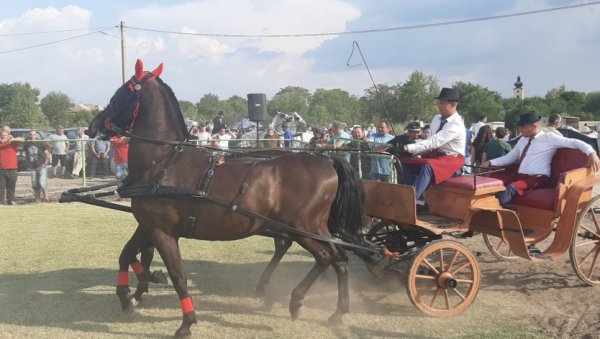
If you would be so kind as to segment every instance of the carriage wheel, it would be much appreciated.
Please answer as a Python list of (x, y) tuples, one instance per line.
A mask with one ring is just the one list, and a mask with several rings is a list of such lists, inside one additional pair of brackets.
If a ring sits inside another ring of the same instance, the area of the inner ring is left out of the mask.
[(410, 300), (419, 310), (428, 315), (442, 317), (457, 315), (463, 311), (472, 303), (476, 296), (479, 288), (481, 276), (477, 261), (472, 253), (465, 246), (453, 241), (441, 240), (429, 244), (414, 258), (407, 277), (407, 291)]
[(600, 195), (596, 195), (588, 203), (579, 214), (574, 231), (573, 238), (569, 251), (571, 264), (578, 277), (584, 282), (589, 285), (600, 285), (600, 268), (597, 267), (600, 265)]
[[(405, 275), (406, 268), (406, 263), (395, 258), (383, 256), (379, 254), (373, 254), (364, 261), (369, 272), (379, 280), (386, 282), (400, 282)], [(382, 247), (385, 246), (389, 249), (393, 249), (393, 245), (390, 240), (389, 236), (393, 233), (399, 230), (398, 226), (386, 220), (382, 220), (373, 226), (366, 235), (366, 239), (371, 242)]]
[(514, 255), (511, 250), (509, 244), (505, 242), (502, 238), (490, 235), (483, 233), (483, 239), (486, 246), (493, 255), (499, 259), (510, 260), (518, 258), (518, 256)]

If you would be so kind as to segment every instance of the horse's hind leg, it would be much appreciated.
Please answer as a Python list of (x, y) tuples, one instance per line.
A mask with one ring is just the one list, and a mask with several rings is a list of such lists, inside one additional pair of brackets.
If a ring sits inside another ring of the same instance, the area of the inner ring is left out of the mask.
[(333, 257), (331, 251), (331, 249), (320, 243), (311, 239), (305, 238), (301, 238), (296, 241), (314, 256), (316, 262), (315, 264), (303, 280), (296, 286), (292, 292), (289, 308), (289, 310), (292, 320), (294, 320), (298, 318), (300, 308), (302, 307), (304, 298), (306, 294), (315, 281), (327, 268), (331, 264)]
[(335, 245), (331, 245), (334, 256), (332, 264), (337, 276), (338, 290), (338, 299), (336, 312), (329, 318), (329, 322), (334, 324), (341, 323), (342, 317), (345, 313), (349, 313), (349, 298), (348, 275), (348, 258), (344, 250)]
[[(154, 271), (148, 275), (147, 280), (143, 280), (139, 279), (136, 290), (132, 296), (138, 301), (141, 301), (143, 293), (148, 292), (148, 283), (151, 282), (157, 284), (166, 284), (168, 283), (166, 275), (160, 270)], [(150, 267), (153, 260), (155, 247), (151, 246), (141, 251), (140, 260), (142, 265), (146, 272), (151, 272)]]
[(181, 256), (177, 241), (174, 237), (156, 228), (152, 232), (152, 240), (163, 260), (166, 266), (173, 284), (180, 300), (183, 316), (182, 324), (175, 334), (176, 337), (183, 337), (191, 335), (190, 327), (196, 322), (196, 316), (194, 306), (191, 297), (188, 292), (187, 283), (187, 279), (183, 271)]
[(260, 296), (264, 295), (266, 286), (268, 285), (271, 277), (276, 267), (282, 258), (291, 246), (293, 241), (285, 239), (274, 238), (275, 252), (272, 258), (265, 269), (261, 275), (256, 287), (255, 291), (256, 295)]

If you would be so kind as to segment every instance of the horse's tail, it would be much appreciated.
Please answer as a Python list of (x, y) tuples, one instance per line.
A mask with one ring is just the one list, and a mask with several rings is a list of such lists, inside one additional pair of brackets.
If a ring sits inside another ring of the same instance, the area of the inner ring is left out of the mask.
[(332, 162), (338, 176), (338, 186), (335, 200), (331, 207), (328, 222), (328, 226), (330, 233), (337, 234), (347, 241), (355, 242), (357, 238), (362, 225), (365, 206), (365, 193), (363, 185), (356, 171), (351, 167), (349, 163), (342, 158), (336, 157), (332, 157)]

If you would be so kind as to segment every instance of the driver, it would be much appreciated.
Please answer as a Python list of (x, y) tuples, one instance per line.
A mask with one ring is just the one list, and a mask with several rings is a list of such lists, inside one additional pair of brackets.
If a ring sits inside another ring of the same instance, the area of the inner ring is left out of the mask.
[(457, 107), (459, 100), (459, 91), (452, 88), (443, 88), (437, 98), (437, 106), (440, 114), (436, 115), (431, 124), (431, 133), (428, 138), (412, 144), (402, 145), (402, 151), (418, 156), (411, 158), (400, 158), (402, 166), (402, 178), (404, 183), (414, 186), (416, 199), (421, 200), (423, 193), (432, 181), (437, 184), (451, 177), (462, 168), (464, 161), (466, 138), (464, 123), (462, 118), (457, 111)]

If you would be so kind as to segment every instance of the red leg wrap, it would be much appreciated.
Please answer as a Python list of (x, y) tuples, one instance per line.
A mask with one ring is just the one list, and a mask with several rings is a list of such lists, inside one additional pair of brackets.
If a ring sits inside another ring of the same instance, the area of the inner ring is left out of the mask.
[(190, 296), (187, 297), (180, 300), (181, 304), (182, 311), (184, 314), (187, 313), (194, 312), (194, 306), (192, 300)]
[(119, 271), (118, 274), (118, 286), (128, 286), (129, 284), (128, 282), (129, 278), (128, 273), (126, 270), (125, 272)]
[(138, 276), (143, 273), (145, 269), (144, 268), (142, 264), (138, 261), (137, 260), (131, 264), (131, 267), (135, 274)]

